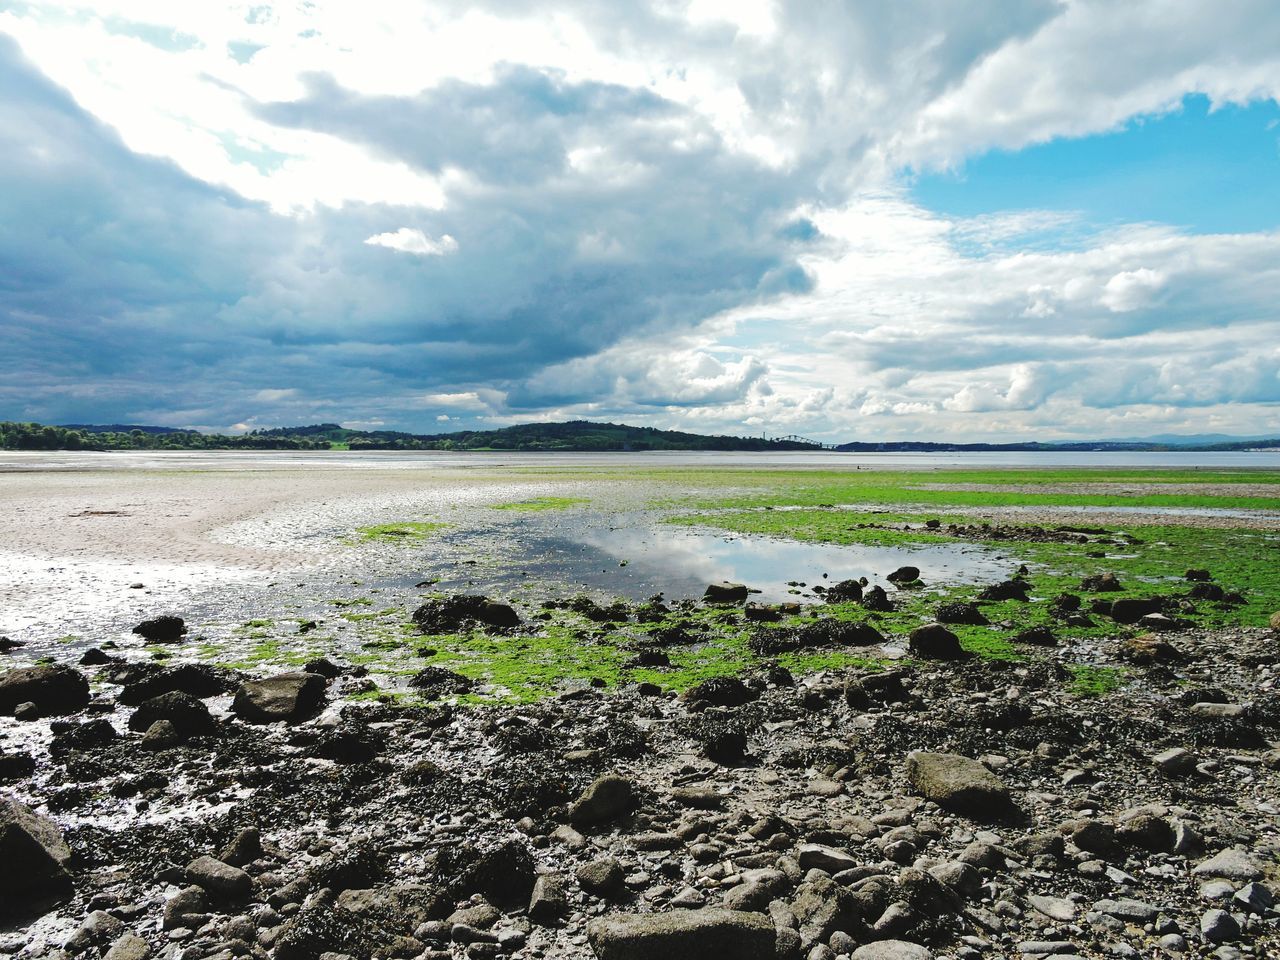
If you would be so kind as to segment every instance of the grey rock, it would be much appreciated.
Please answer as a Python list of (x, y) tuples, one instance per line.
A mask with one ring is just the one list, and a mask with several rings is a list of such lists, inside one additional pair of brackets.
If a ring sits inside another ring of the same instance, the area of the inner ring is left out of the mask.
[(151, 952), (148, 942), (132, 933), (126, 933), (116, 940), (106, 954), (103, 960), (148, 960)]
[(907, 777), (914, 791), (945, 808), (982, 820), (997, 819), (1008, 814), (1012, 806), (1009, 788), (994, 774), (978, 761), (961, 755), (914, 751), (908, 755), (906, 765)]
[(188, 864), (185, 869), (185, 874), (188, 881), (215, 897), (230, 900), (238, 900), (247, 897), (252, 890), (252, 879), (242, 870), (209, 856), (202, 856)]
[(677, 910), (659, 914), (616, 914), (592, 920), (588, 926), (588, 942), (599, 960), (702, 960), (713, 957), (731, 957), (737, 960), (774, 960), (776, 935), (772, 921), (763, 915), (710, 908), (698, 910)]
[(1273, 906), (1275, 902), (1273, 894), (1269, 888), (1257, 882), (1250, 882), (1234, 894), (1233, 900), (1238, 907), (1252, 913), (1261, 914)]
[(606, 857), (585, 864), (576, 870), (575, 877), (582, 888), (588, 892), (599, 896), (610, 897), (620, 891), (624, 884), (625, 872), (622, 866), (615, 858)]
[(1077, 913), (1077, 907), (1070, 899), (1058, 897), (1035, 895), (1028, 895), (1028, 902), (1033, 909), (1045, 916), (1060, 922), (1073, 922)]
[(1153, 764), (1164, 773), (1175, 776), (1182, 776), (1194, 772), (1197, 761), (1195, 755), (1189, 751), (1181, 748), (1173, 748), (1155, 755), (1152, 759)]
[(934, 960), (934, 953), (919, 944), (901, 940), (882, 940), (860, 946), (852, 955), (852, 960)]
[(535, 882), (528, 909), (529, 918), (535, 922), (544, 925), (550, 925), (558, 922), (569, 910), (569, 903), (562, 879), (557, 874), (545, 874), (539, 876)]
[(1202, 915), (1200, 923), (1201, 934), (1206, 941), (1213, 943), (1224, 943), (1238, 940), (1241, 935), (1241, 929), (1239, 924), (1231, 914), (1224, 910), (1218, 909), (1209, 909)]
[(801, 867), (806, 870), (814, 868), (833, 874), (858, 866), (860, 861), (845, 850), (821, 844), (807, 843), (799, 846), (796, 852), (797, 859)]
[(237, 715), (248, 722), (259, 723), (301, 720), (315, 712), (325, 703), (326, 681), (321, 675), (303, 672), (291, 672), (264, 679), (248, 681), (240, 686), (233, 700), (232, 709)]
[(1160, 912), (1156, 906), (1145, 902), (1132, 899), (1105, 899), (1097, 901), (1092, 908), (1098, 912), (1130, 922), (1143, 923), (1154, 921)]
[(820, 874), (812, 874), (813, 878), (802, 884), (797, 890), (791, 908), (799, 923), (802, 937), (807, 941), (827, 941), (835, 931), (853, 932), (862, 929), (860, 903), (849, 889)]
[(1262, 880), (1263, 872), (1257, 861), (1245, 851), (1238, 848), (1228, 848), (1196, 866), (1193, 871), (1193, 875), (1220, 878), (1244, 882)]

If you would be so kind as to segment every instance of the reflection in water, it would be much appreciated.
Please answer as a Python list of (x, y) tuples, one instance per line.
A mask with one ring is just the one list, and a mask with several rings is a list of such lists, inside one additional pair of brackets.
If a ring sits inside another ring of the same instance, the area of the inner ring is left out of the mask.
[[(968, 544), (942, 544), (900, 548), (857, 545), (808, 544), (760, 537), (744, 537), (691, 532), (659, 527), (586, 531), (580, 541), (551, 537), (527, 541), (529, 563), (524, 572), (533, 577), (554, 579), (570, 585), (640, 600), (661, 591), (670, 599), (700, 596), (708, 583), (725, 580), (741, 582), (761, 591), (758, 599), (770, 602), (803, 598), (814, 585), (861, 577), (883, 584), (885, 575), (904, 565), (917, 566), (926, 584), (993, 581), (1009, 577), (1018, 563), (986, 547)], [(791, 580), (808, 584), (805, 588), (788, 585)]]

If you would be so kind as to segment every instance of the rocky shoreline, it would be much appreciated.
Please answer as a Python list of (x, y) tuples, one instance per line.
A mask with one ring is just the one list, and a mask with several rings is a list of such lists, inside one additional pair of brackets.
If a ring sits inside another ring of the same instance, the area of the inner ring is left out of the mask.
[[(1280, 631), (1243, 628), (1178, 633), (1179, 659), (1141, 657), (1125, 689), (1090, 699), (1070, 695), (1053, 656), (1030, 654), (1021, 661), (958, 659), (922, 639), (910, 665), (888, 671), (848, 670), (795, 678), (777, 666), (740, 678), (713, 678), (677, 697), (650, 686), (573, 690), (532, 705), (460, 709), (343, 702), (366, 686), (361, 669), (321, 660), (268, 679), (199, 664), (159, 665), (93, 649), (76, 665), (43, 664), (0, 672), (0, 955), (28, 958), (336, 960), (351, 958), (767, 958), (1192, 957), (1267, 957), (1280, 948), (1280, 917), (1273, 900), (1280, 856)], [(504, 630), (504, 604), (461, 604), (475, 620)], [(181, 637), (180, 621), (138, 626), (162, 641)], [(450, 679), (443, 670), (418, 684), (447, 697)]]

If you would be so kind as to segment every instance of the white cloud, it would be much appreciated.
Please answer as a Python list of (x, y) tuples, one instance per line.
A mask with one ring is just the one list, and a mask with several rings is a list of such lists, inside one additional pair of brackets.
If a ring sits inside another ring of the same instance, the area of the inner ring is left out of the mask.
[(454, 253), (458, 250), (458, 243), (451, 235), (443, 234), (438, 240), (429, 237), (420, 229), (403, 227), (395, 231), (378, 234), (369, 237), (363, 242), (367, 245), (379, 246), (419, 256), (442, 256)]
[(1106, 282), (1100, 302), (1114, 313), (1127, 313), (1149, 305), (1167, 282), (1168, 277), (1161, 272), (1145, 268), (1122, 272), (1115, 275)]

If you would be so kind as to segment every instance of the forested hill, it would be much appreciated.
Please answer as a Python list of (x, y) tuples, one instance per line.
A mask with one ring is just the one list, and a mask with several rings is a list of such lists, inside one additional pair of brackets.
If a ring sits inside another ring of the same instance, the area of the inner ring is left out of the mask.
[(524, 424), (490, 431), (471, 431), (426, 435), (389, 431), (352, 430), (333, 424), (275, 428), (238, 435), (222, 435), (144, 426), (114, 425), (103, 427), (89, 425), (49, 426), (32, 423), (0, 422), (0, 449), (35, 450), (116, 450), (139, 449), (159, 450), (266, 449), (299, 450), (428, 450), (451, 451), (499, 450), (522, 451), (643, 451), (647, 450), (770, 451), (819, 450), (818, 444), (791, 440), (768, 440), (757, 437), (713, 436), (617, 424), (572, 421), (557, 423)]

